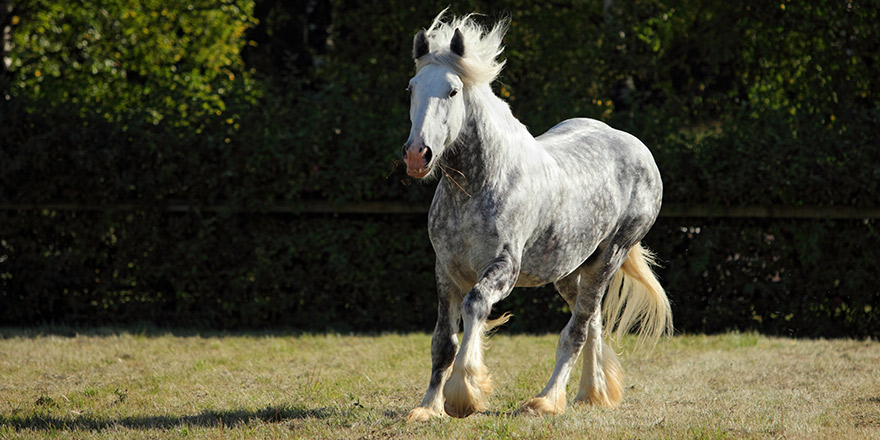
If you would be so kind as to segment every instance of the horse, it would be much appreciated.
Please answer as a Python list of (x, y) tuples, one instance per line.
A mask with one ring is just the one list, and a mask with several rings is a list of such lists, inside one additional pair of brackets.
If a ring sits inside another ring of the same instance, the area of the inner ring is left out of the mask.
[[(513, 115), (508, 104), (493, 93), (491, 86), (506, 62), (497, 60), (510, 19), (502, 19), (489, 28), (475, 22), (474, 13), (444, 21), (445, 9), (412, 40), (416, 74), (409, 80), (411, 129), (402, 151), (407, 174), (417, 179), (439, 178), (428, 216), (428, 235), (436, 254), (437, 318), (431, 341), (432, 366), (428, 388), (421, 403), (406, 415), (410, 422), (448, 415), (461, 418), (487, 410), (492, 384), (483, 353), (487, 332), (509, 320), (509, 314), (489, 320), (490, 310), (516, 287), (533, 287), (552, 283), (570, 307), (572, 315), (559, 336), (555, 368), (545, 388), (520, 406), (523, 412), (541, 415), (563, 413), (566, 407), (566, 385), (575, 363), (586, 344), (581, 380), (574, 402), (614, 408), (622, 399), (622, 369), (617, 355), (603, 338), (603, 314), (607, 337), (636, 330), (639, 341), (654, 342), (672, 331), (672, 316), (669, 302), (651, 267), (655, 263), (651, 252), (639, 244), (658, 217), (662, 196), (661, 176), (649, 149), (637, 138), (597, 120), (578, 118), (561, 122), (536, 139)], [(457, 338), (460, 322), (463, 327), (460, 346)]]

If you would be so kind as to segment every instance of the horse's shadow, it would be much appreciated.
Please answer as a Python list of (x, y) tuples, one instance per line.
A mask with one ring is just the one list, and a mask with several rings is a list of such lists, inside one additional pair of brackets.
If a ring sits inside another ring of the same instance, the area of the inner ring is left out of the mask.
[[(267, 423), (280, 423), (305, 419), (318, 419), (323, 420), (346, 415), (346, 409), (324, 407), (314, 408), (283, 406), (271, 406), (258, 410), (229, 410), (223, 411), (207, 410), (195, 415), (173, 416), (169, 415), (124, 417), (120, 418), (106, 418), (84, 415), (80, 415), (74, 418), (63, 418), (54, 416), (34, 415), (27, 417), (7, 417), (0, 414), (0, 427), (8, 427), (18, 431), (26, 430), (35, 431), (101, 431), (117, 428), (140, 430), (160, 430), (183, 429), (187, 427), (199, 427), (208, 428), (231, 427), (256, 421)], [(516, 417), (521, 415), (520, 410), (497, 410), (483, 413), (478, 416), (493, 417)], [(401, 422), (405, 420), (406, 412), (386, 409), (383, 413), (384, 417)]]
[(106, 418), (84, 415), (80, 415), (74, 418), (34, 415), (27, 417), (7, 417), (0, 415), (0, 426), (6, 426), (16, 430), (54, 431), (69, 430), (99, 431), (116, 428), (149, 430), (156, 429), (163, 430), (196, 427), (214, 428), (224, 426), (235, 426), (255, 421), (261, 421), (267, 423), (279, 423), (284, 421), (310, 418), (325, 419), (337, 416), (340, 410), (331, 408), (314, 408), (275, 406), (270, 406), (259, 410), (228, 410), (224, 411), (206, 410), (199, 414), (178, 416), (169, 415), (124, 417), (120, 418)]

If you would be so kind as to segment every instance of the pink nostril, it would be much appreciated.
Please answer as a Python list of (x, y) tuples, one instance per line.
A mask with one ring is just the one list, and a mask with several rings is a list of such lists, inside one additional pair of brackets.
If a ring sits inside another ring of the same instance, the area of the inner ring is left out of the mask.
[(403, 160), (407, 166), (408, 173), (413, 176), (418, 177), (423, 177), (427, 174), (427, 170), (432, 160), (432, 153), (430, 147), (423, 145), (418, 145), (418, 146), (408, 143), (403, 147)]
[(403, 146), (402, 154), (404, 158), (414, 155), (417, 157), (423, 157), (427, 154), (430, 155), (430, 148), (423, 145), (418, 147), (417, 152), (412, 152), (413, 148), (412, 145), (407, 144)]
[[(413, 145), (408, 143), (403, 145), (402, 150), (402, 155), (404, 158), (411, 153), (412, 148), (413, 150)], [(424, 156), (430, 149), (429, 147), (423, 145), (419, 145), (416, 155), (420, 156)]]

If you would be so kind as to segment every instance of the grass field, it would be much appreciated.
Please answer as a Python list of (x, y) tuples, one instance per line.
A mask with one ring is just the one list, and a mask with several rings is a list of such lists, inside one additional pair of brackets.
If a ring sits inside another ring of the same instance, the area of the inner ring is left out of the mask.
[[(367, 336), (347, 335), (229, 334), (181, 332), (132, 332), (101, 329), (82, 333), (0, 328), (0, 438), (404, 438), (690, 438), (703, 439), (744, 438), (880, 438), (880, 343), (871, 341), (782, 339), (750, 334), (675, 337), (661, 342), (650, 357), (624, 355), (625, 393), (621, 406), (613, 410), (571, 406), (563, 416), (539, 418), (516, 414), (517, 406), (542, 388), (552, 369), (556, 336), (505, 335), (503, 330), (491, 338), (487, 361), (496, 383), (490, 411), (467, 419), (445, 419), (407, 425), (402, 418), (420, 400), (428, 379), (430, 335), (420, 334)], [(579, 368), (569, 384), (570, 400), (577, 388)]]

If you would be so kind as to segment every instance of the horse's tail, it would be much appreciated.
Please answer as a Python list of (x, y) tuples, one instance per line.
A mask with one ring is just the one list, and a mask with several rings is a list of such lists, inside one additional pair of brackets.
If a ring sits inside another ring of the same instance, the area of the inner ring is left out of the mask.
[(603, 305), (603, 316), (606, 334), (618, 339), (624, 334), (632, 330), (638, 325), (637, 333), (638, 341), (637, 345), (642, 346), (646, 341), (653, 347), (662, 335), (672, 333), (672, 315), (669, 300), (651, 268), (656, 265), (654, 254), (638, 242), (630, 251), (628, 257), (613, 278), (606, 294)]

